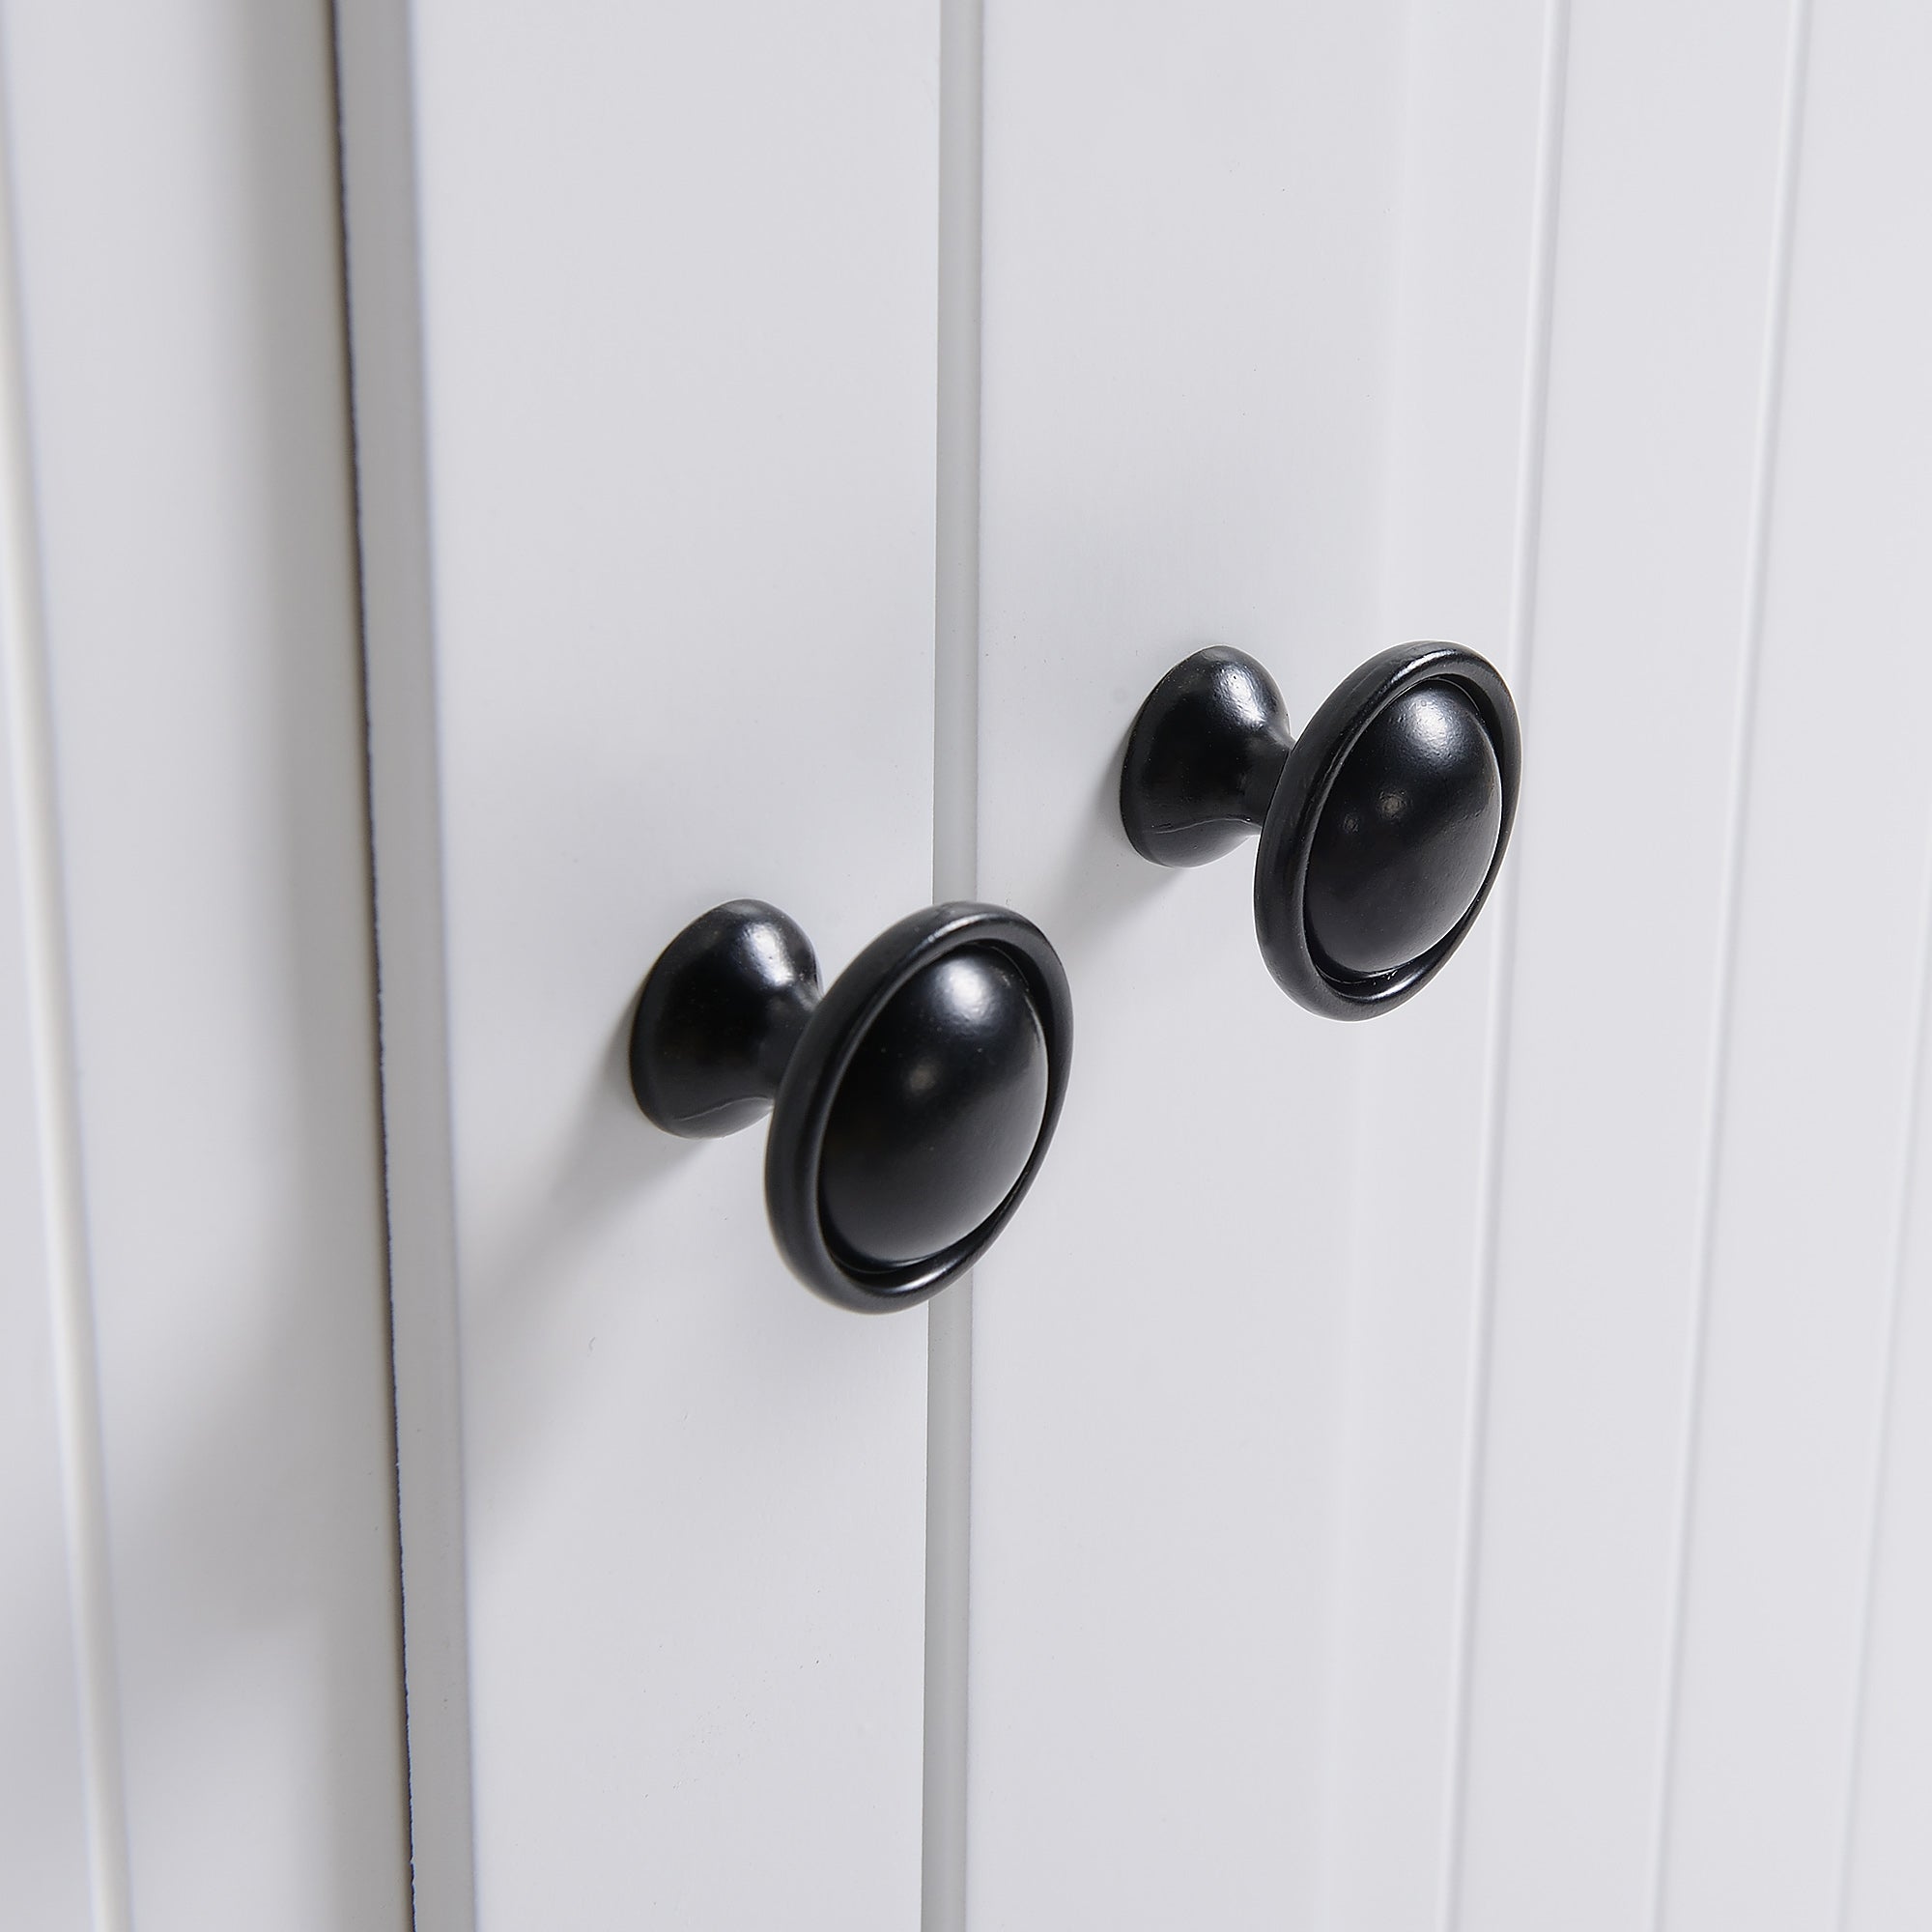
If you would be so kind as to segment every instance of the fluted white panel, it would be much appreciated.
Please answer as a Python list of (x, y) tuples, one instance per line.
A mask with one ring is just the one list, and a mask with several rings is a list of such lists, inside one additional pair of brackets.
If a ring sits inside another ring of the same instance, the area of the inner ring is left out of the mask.
[(1932, 17), (1878, 0), (1822, 0), (1799, 63), (1786, 344), (1769, 419), (1761, 660), (1740, 866), (1739, 940), (1716, 1187), (1703, 1381), (1692, 1450), (1680, 1703), (1674, 1734), (1662, 1922), (1676, 1929), (1733, 1924), (1782, 1932), (1833, 1923), (1839, 1903), (1866, 1613), (1867, 1551), (1882, 1436), (1924, 981), (1925, 888), (1932, 852), (1931, 650), (1932, 530), (1932, 254), (1915, 186), (1931, 181)]
[[(1337, 1568), (1323, 1802), (1324, 1888), (1312, 1923), (1372, 1927), (1435, 1926), (1457, 1878), (1457, 1776), (1467, 1699), (1472, 1575), (1480, 1529), (1482, 1420), (1520, 894), (1513, 865), (1460, 955), (1424, 996), (1369, 1027), (1352, 1156), (1361, 1171), (1353, 1257), (1345, 1287), (1350, 1319), (1337, 1477)], [(1566, 0), (1492, 0), (1418, 9), (1411, 25), (1394, 339), (1387, 379), (1393, 432), (1381, 639), (1450, 638), (1484, 651), (1506, 672), (1529, 724), (1531, 809), (1543, 762), (1534, 726), (1545, 409), (1565, 72)]]
[[(1923, 1129), (1915, 1129), (1932, 795), (1920, 744), (1927, 469), (1924, 29), (1907, 11), (1855, 0), (1696, 9), (1600, 0), (1425, 0), (1398, 19), (1327, 10), (1007, 14), (987, 22), (981, 884), (1045, 921), (1074, 963), (1083, 1063), (1053, 1171), (981, 1278), (976, 1343), (970, 1918), (987, 1927), (1065, 1920), (1538, 1928), (1746, 1925), (1910, 1925), (1924, 1914), (1925, 1862), (1908, 1825), (1932, 1751), (1913, 1615), (1924, 1605), (1922, 1391)], [(1123, 853), (1110, 816), (1120, 733), (1155, 672), (1210, 638), (1257, 649), (1302, 711), (1346, 661), (1411, 636), (1452, 636), (1498, 658), (1524, 704), (1528, 765), (1517, 854), (1482, 931), (1427, 998), (1348, 1041), (1268, 1007), (1247, 935), (1245, 864), (1163, 879)], [(1365, 602), (1323, 599), (1352, 570)]]
[(1578, 0), (1568, 25), (1536, 589), (1529, 761), (1515, 866), (1520, 903), (1480, 1453), (1453, 1923), (1498, 1932), (1562, 1923), (1577, 1932), (1642, 1923), (1651, 1908), (1672, 1648), (1677, 1513), (1697, 1347), (1703, 1183), (1722, 1033), (1741, 709), (1750, 653), (1747, 586), (1788, 26), (1785, 11), (1742, 3), (1701, 11)]

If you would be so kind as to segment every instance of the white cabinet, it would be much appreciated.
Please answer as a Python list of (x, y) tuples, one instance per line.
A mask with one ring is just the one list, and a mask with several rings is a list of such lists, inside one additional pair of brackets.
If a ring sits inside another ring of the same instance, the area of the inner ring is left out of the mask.
[[(1355, 1926), (1366, 1932), (1899, 1932), (1931, 1918), (1932, 1179), (1924, 1029), (1932, 952), (1931, 566), (1932, 17), (1889, 0), (1343, 0), (687, 7), (340, 0), (335, 20), (348, 299), (337, 278), (326, 21), (293, 8), (135, 25), (5, 0), (13, 264), (0, 936), (0, 1444), (11, 1548), (0, 1792), (9, 1922), (371, 1925), (405, 1910), (396, 1678), (407, 1669), (410, 1852), (420, 1932), (629, 1923), (973, 1932)], [(674, 1143), (635, 1110), (623, 1052), (640, 977), (694, 914), (752, 895), (797, 918), (829, 978), (883, 926), (937, 895), (1012, 905), (1061, 950), (1078, 1016), (1069, 1100), (1039, 1181), (969, 1287), (876, 1321), (824, 1305), (786, 1275), (763, 1223), (761, 1135)], [(1298, 723), (1371, 651), (1435, 636), (1493, 657), (1522, 708), (1526, 783), (1504, 882), (1465, 949), (1414, 1004), (1361, 1027), (1302, 1013), (1257, 957), (1247, 856), (1165, 873), (1127, 849), (1115, 806), (1122, 740), (1153, 680), (1208, 641), (1265, 661)]]
[[(817, 17), (744, 9), (671, 27), (583, 7), (546, 22), (419, 11), (411, 99), (388, 95), (378, 198), (417, 183), (421, 275), (365, 326), (407, 346), (420, 294), (427, 612), (395, 647), (434, 662), (439, 700), (389, 763), (405, 785), (440, 757), (441, 862), (404, 885), (403, 940), (443, 889), (455, 1254), (430, 1379), (460, 1342), (462, 1424), (427, 1510), (463, 1526), (481, 1903), (513, 1923), (547, 1897), (701, 1899), (712, 1918), (907, 1922), (920, 1664), (905, 1625), (918, 1590), (919, 1316), (878, 1335), (792, 1294), (763, 1244), (751, 1147), (672, 1150), (630, 1117), (611, 1052), (641, 967), (704, 902), (756, 891), (851, 945), (919, 894), (924, 869), (1036, 917), (1065, 954), (1081, 1015), (1073, 1093), (1048, 1170), (975, 1286), (934, 1308), (926, 1823), (928, 1922), (1066, 1924), (1812, 1922), (1838, 1888), (1877, 1925), (1907, 1897), (1883, 1833), (1924, 1751), (1925, 1714), (1861, 1729), (1920, 1574), (1882, 1421), (1916, 1362), (1903, 1238), (1931, 803), (1914, 744), (1913, 550), (1901, 533), (1927, 485), (1926, 402), (1910, 349), (1928, 268), (1908, 217), (1922, 36), (1893, 10), (1843, 0), (1809, 13), (1552, 6), (1003, 10)], [(1525, 699), (1531, 774), (1510, 886), (1467, 952), (1417, 1006), (1369, 1029), (1320, 1025), (1282, 1002), (1253, 957), (1242, 864), (1170, 878), (1130, 856), (1112, 817), (1117, 749), (1139, 696), (1184, 649), (1218, 639), (1268, 658), (1301, 715), (1371, 648), (1408, 635), (1460, 637), (1499, 658)], [(420, 795), (392, 835), (428, 852)]]

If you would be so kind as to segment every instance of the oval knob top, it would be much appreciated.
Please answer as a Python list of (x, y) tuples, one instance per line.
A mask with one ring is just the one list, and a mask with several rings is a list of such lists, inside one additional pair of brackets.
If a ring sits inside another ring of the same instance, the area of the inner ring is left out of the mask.
[(826, 1125), (819, 1192), (827, 1232), (837, 1251), (869, 1268), (900, 1266), (945, 1249), (972, 1233), (1000, 1204), (1023, 1172), (1044, 1118), (1048, 1088), (1048, 1054), (1040, 1019), (1022, 976), (1010, 961), (990, 948), (971, 947), (942, 957), (899, 988), (869, 1027), (845, 1074)]
[(1384, 707), (1368, 725), (1345, 761), (1321, 810), (1309, 853), (1305, 909), (1311, 948), (1336, 977), (1368, 978), (1393, 971), (1435, 946), (1451, 932), (1472, 905), (1488, 875), (1502, 826), (1502, 779), (1493, 745), (1473, 704), (1452, 684), (1437, 682), (1417, 686)]

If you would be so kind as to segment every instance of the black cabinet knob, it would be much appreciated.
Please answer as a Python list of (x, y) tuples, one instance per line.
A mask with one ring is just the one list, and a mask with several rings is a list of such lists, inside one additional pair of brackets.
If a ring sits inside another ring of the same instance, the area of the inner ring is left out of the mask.
[(1257, 661), (1231, 647), (1202, 649), (1166, 673), (1141, 708), (1127, 740), (1121, 779), (1122, 821), (1136, 851), (1162, 866), (1195, 866), (1215, 859), (1260, 829), (1254, 900), (1264, 961), (1281, 987), (1309, 1009), (1339, 1018), (1364, 1018), (1397, 1006), (1426, 985), (1462, 941), (1492, 886), (1510, 838), (1520, 778), (1520, 734), (1513, 697), (1499, 673), (1479, 654), (1448, 643), (1414, 643), (1379, 653), (1346, 678), (1294, 739), (1277, 687)]
[(780, 1252), (808, 1286), (843, 1307), (872, 1312), (918, 1304), (974, 1264), (1016, 1209), (1045, 1154), (1061, 1111), (1070, 1060), (1071, 1007), (1065, 975), (1054, 948), (1029, 920), (998, 907), (962, 903), (935, 905), (898, 922), (867, 947), (822, 997), (811, 945), (789, 917), (757, 900), (718, 905), (677, 934), (652, 968), (639, 994), (630, 1040), (631, 1084), (640, 1108), (662, 1129), (687, 1137), (731, 1134), (772, 1108), (764, 1174), (768, 1214)]

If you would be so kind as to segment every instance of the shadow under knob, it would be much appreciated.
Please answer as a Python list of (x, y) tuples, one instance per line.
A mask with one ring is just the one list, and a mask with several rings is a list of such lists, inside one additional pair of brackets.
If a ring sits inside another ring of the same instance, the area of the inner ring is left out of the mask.
[(1440, 970), (1479, 914), (1507, 849), (1520, 778), (1520, 730), (1507, 684), (1485, 659), (1457, 645), (1406, 644), (1370, 660), (1346, 678), (1295, 738), (1272, 678), (1246, 653), (1219, 646), (1194, 653), (1156, 684), (1130, 731), (1120, 781), (1122, 823), (1138, 852), (1161, 865), (1205, 864), (1260, 829), (1254, 899), (1258, 941), (1272, 977), (1302, 1006), (1336, 1018), (1365, 1018), (1407, 1000)]
[(1056, 1125), (1070, 1060), (1071, 1005), (1058, 954), (1032, 923), (998, 907), (953, 903), (920, 911), (879, 935), (821, 998), (806, 936), (776, 908), (749, 899), (716, 907), (676, 936), (641, 987), (631, 1040), (632, 1084), (639, 1104), (660, 1127), (688, 1136), (731, 1131), (773, 1105), (766, 1162), (767, 1210), (781, 1253), (807, 1284), (843, 1307), (870, 1310), (914, 1305), (957, 1276), (988, 1247), (1031, 1184)]

